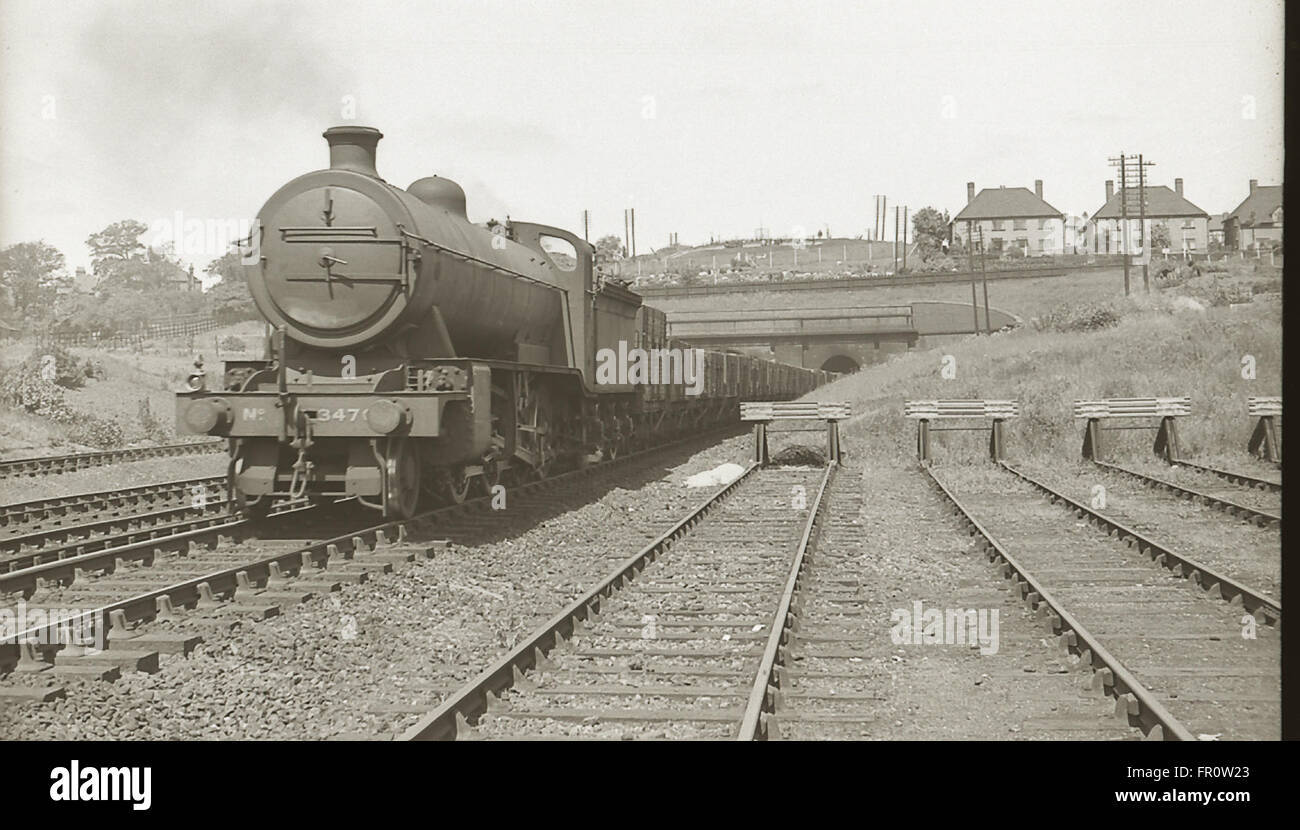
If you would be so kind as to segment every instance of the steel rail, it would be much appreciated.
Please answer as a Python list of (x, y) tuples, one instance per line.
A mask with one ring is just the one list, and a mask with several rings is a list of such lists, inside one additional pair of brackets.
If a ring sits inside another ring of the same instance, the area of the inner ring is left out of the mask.
[(1112, 535), (1150, 557), (1153, 561), (1190, 580), (1208, 592), (1217, 590), (1220, 597), (1230, 602), (1240, 601), (1245, 610), (1263, 618), (1263, 622), (1273, 624), (1281, 619), (1281, 603), (1265, 594), (1219, 573), (1210, 567), (1163, 544), (1154, 541), (1116, 520), (1107, 517), (1085, 505), (1054, 490), (1004, 461), (999, 461), (999, 466), (1011, 474), (1041, 491), (1054, 503), (1064, 503), (1079, 517), (1088, 517), (1092, 523), (1105, 528), (1108, 535)]
[(1210, 466), (1197, 464), (1183, 459), (1177, 459), (1174, 463), (1180, 466), (1215, 475), (1237, 484), (1243, 484), (1249, 487), (1278, 493), (1282, 493), (1282, 484), (1280, 483)]
[[(195, 521), (203, 527), (192, 527), (177, 533), (64, 557), (53, 561), (36, 563), (0, 574), (0, 594), (13, 593), (29, 598), (35, 591), (54, 583), (61, 585), (70, 584), (92, 571), (114, 572), (120, 564), (130, 561), (152, 562), (159, 553), (170, 550), (188, 549), (191, 544), (211, 543), (223, 535), (232, 536), (253, 526), (253, 521), (226, 514)], [(297, 507), (268, 514), (274, 516), (309, 508)]]
[(636, 576), (639, 572), (728, 498), (760, 465), (751, 462), (738, 478), (721, 488), (666, 531), (623, 562), (593, 587), (527, 636), (517, 645), (444, 701), (405, 732), (400, 740), (452, 740), (488, 709), (495, 697), (522, 677), (523, 673), (543, 663), (546, 654), (573, 634), (575, 625), (598, 612), (601, 602)]
[(923, 466), (924, 473), (949, 502), (971, 536), (981, 536), (980, 547), (989, 560), (1000, 565), (1004, 577), (1012, 581), (1018, 596), (1039, 616), (1049, 617), (1054, 633), (1063, 639), (1068, 650), (1076, 654), (1094, 670), (1094, 682), (1100, 679), (1103, 690), (1116, 698), (1117, 713), (1122, 711), (1132, 720), (1136, 720), (1149, 739), (1195, 741), (1195, 736), (1163, 706), (1149, 690), (1080, 623), (1065, 608), (1019, 561), (1015, 559), (968, 510), (928, 466)]
[(147, 502), (163, 501), (184, 493), (190, 493), (195, 486), (203, 487), (205, 491), (209, 488), (225, 488), (226, 476), (211, 476), (162, 482), (130, 488), (53, 497), (0, 506), (0, 528), (33, 522), (42, 518), (75, 516), (81, 513), (90, 513)]
[(809, 551), (814, 548), (823, 528), (823, 510), (827, 504), (826, 493), (840, 465), (832, 459), (828, 464), (797, 547), (783, 593), (773, 618), (767, 642), (736, 739), (742, 741), (766, 739), (769, 735), (770, 715), (774, 712), (777, 666), (784, 663), (786, 647), (790, 640), (796, 620), (795, 599)]
[(1281, 516), (1265, 511), (1249, 507), (1229, 500), (1144, 474), (1135, 470), (1110, 463), (1093, 459), (1093, 463), (1105, 470), (1135, 479), (1145, 486), (1159, 490), (1163, 490), (1192, 499), (1200, 499), (1206, 504), (1224, 511), (1235, 517), (1245, 517), (1261, 526), (1280, 526)]
[(228, 502), (225, 498), (212, 500), (202, 506), (176, 505), (149, 512), (96, 519), (80, 524), (72, 524), (46, 528), (19, 535), (0, 537), (0, 569), (13, 569), (12, 560), (22, 558), (48, 556), (62, 557), (68, 551), (99, 545), (110, 546), (118, 540), (132, 541), (132, 537), (186, 525), (185, 515), (194, 513), (193, 519), (201, 520), (214, 512), (228, 511)]
[(223, 439), (212, 441), (203, 441), (75, 454), (0, 461), (0, 479), (14, 477), (47, 475), (121, 462), (155, 458), (172, 457), (221, 451), (228, 443)]
[[(292, 551), (248, 562), (45, 623), (0, 639), (0, 666), (18, 659), (19, 655), (5, 652), (20, 649), (23, 643), (38, 640), (42, 632), (81, 620), (109, 626), (105, 638), (113, 626), (154, 618), (164, 607), (159, 597), (168, 597), (173, 604), (187, 605), (241, 588), (254, 589), (274, 575), (290, 575), (309, 565), (323, 567), (342, 549), (354, 554), (359, 543), (373, 538), (375, 546), (389, 545), (389, 533), (399, 543), (407, 539), (414, 528), (434, 526), (440, 518), (490, 507), (493, 496), (489, 494), (457, 504), (442, 506), (405, 520), (393, 520), (304, 546)], [(50, 580), (73, 580), (89, 568), (104, 567), (111, 572), (119, 562), (134, 559), (152, 560), (158, 551), (176, 548), (249, 529), (258, 523), (238, 517), (232, 521), (159, 539), (152, 539), (87, 554), (0, 575), (0, 593), (20, 593), (26, 598)], [(732, 426), (700, 435), (692, 435), (674, 442), (524, 484), (516, 489), (516, 493), (548, 490), (572, 480), (612, 474), (675, 447), (716, 437), (715, 433), (735, 430)], [(272, 517), (313, 510), (315, 506), (288, 505), (271, 513)]]
[[(242, 590), (258, 590), (259, 584), (278, 576), (291, 575), (310, 567), (324, 567), (330, 557), (345, 549), (352, 553), (367, 539), (374, 539), (376, 547), (388, 541), (381, 527), (372, 527), (313, 543), (303, 547), (204, 574), (81, 612), (64, 616), (14, 634), (0, 641), (0, 665), (13, 661), (18, 655), (4, 653), (38, 640), (42, 632), (65, 627), (77, 621), (88, 627), (105, 626), (103, 633), (105, 643), (112, 627), (154, 618), (170, 609), (169, 605), (189, 606)], [(238, 520), (227, 527), (250, 524), (249, 520)], [(306, 507), (287, 512), (307, 511), (314, 508)]]

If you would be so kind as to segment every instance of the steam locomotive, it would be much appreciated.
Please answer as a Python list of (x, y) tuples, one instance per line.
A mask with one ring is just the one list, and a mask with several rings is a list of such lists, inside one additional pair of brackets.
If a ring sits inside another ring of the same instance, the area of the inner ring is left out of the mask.
[[(288, 182), (269, 198), (240, 251), (248, 288), (270, 331), (265, 359), (226, 361), (219, 389), (211, 389), (201, 366), (177, 398), (177, 432), (229, 438), (229, 486), (238, 508), (255, 518), (266, 514), (274, 498), (327, 500), (349, 497), (388, 516), (407, 517), (436, 502), (462, 502), (474, 491), (546, 475), (736, 418), (738, 401), (794, 399), (829, 379), (829, 374), (739, 355), (695, 350), (667, 338), (666, 317), (623, 285), (596, 272), (592, 245), (561, 228), (516, 221), (490, 227), (469, 222), (464, 191), (453, 181), (435, 176), (419, 179), (404, 190), (383, 181), (375, 167), (375, 150), (382, 133), (370, 127), (344, 126), (325, 130), (331, 165)], [(614, 356), (662, 362), (664, 371), (601, 371)]]

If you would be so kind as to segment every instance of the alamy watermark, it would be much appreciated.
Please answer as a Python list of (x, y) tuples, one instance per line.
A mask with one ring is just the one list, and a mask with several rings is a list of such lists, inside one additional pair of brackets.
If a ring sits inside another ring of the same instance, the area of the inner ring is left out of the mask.
[(686, 395), (698, 396), (703, 392), (704, 376), (703, 366), (704, 350), (696, 348), (629, 348), (627, 341), (619, 340), (617, 351), (609, 347), (599, 349), (596, 354), (596, 383), (603, 385), (663, 385), (684, 386)]
[(158, 218), (151, 222), (145, 236), (149, 247), (169, 249), (173, 255), (198, 261), (217, 259), (238, 246), (241, 264), (256, 264), (260, 258), (261, 229), (259, 220), (244, 218), (224, 218), (187, 216), (177, 209), (171, 217)]
[(999, 611), (995, 609), (923, 609), (923, 602), (915, 600), (910, 609), (895, 609), (891, 614), (891, 641), (897, 645), (978, 645), (980, 653), (986, 655), (996, 654), (999, 649)]
[(97, 653), (104, 650), (106, 625), (101, 612), (89, 609), (67, 608), (47, 608), (30, 606), (24, 601), (18, 601), (15, 606), (0, 608), (0, 643), (12, 642), (18, 635), (23, 634), (22, 642), (38, 646), (69, 646), (85, 648), (89, 653)]

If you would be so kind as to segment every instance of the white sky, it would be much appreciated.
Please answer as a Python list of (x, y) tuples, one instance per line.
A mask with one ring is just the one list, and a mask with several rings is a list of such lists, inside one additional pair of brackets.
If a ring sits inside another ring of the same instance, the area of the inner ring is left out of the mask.
[[(381, 128), (378, 172), (399, 187), (433, 172), (459, 180), (468, 193), (470, 219), (510, 216), (581, 230), (581, 209), (593, 212), (592, 236), (623, 232), (622, 208), (636, 206), (639, 252), (664, 245), (673, 230), (684, 244), (751, 234), (761, 224), (780, 236), (798, 227), (856, 236), (872, 225), (875, 194), (888, 194), (890, 203), (960, 210), (967, 183), (1031, 187), (1041, 177), (1047, 201), (1067, 213), (1093, 212), (1102, 204), (1108, 157), (1126, 150), (1154, 160), (1153, 185), (1183, 177), (1187, 197), (1211, 214), (1231, 209), (1245, 197), (1249, 178), (1279, 184), (1282, 173), (1283, 4), (1278, 0), (1026, 2), (672, 2), (340, 2), (160, 2), (0, 0), (0, 245), (42, 238), (64, 251), (71, 267), (89, 264), (84, 238), (115, 220), (195, 219), (219, 224), (252, 217), (275, 189), (293, 176), (328, 164), (322, 129), (343, 122)], [(183, 256), (201, 269), (217, 251)], [(343, 117), (347, 97), (356, 103), (355, 117)]]

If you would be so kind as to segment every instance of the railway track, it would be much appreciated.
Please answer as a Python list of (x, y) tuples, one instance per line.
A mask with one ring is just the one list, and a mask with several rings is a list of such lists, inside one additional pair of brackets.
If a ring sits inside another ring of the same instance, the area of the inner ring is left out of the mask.
[[(203, 496), (207, 502), (224, 498), (225, 476), (210, 476), (156, 483), (131, 488), (54, 497), (0, 506), (0, 532), (24, 533), (37, 527), (126, 515), (124, 511), (183, 502), (193, 503), (196, 495)], [(4, 536), (0, 535), (0, 545)]]
[(1257, 477), (1237, 472), (1200, 464), (1181, 459), (1177, 461), (1178, 466), (1185, 467), (1200, 472), (1220, 477), (1234, 483), (1254, 489), (1280, 494), (1282, 493), (1282, 483), (1274, 480)]
[(75, 454), (0, 461), (0, 479), (57, 474), (98, 466), (145, 459), (174, 457), (224, 451), (227, 446), (226, 440), (213, 440)]
[[(48, 649), (45, 655), (32, 641), (42, 637), (36, 626), (0, 641), (0, 673), (51, 670), (70, 675), (113, 679), (123, 670), (156, 670), (160, 653), (186, 653), (215, 626), (218, 632), (240, 619), (265, 619), (320, 592), (367, 579), (365, 573), (439, 549), (441, 541), (411, 543), (414, 532), (460, 522), (499, 522), (490, 509), (490, 495), (428, 512), (414, 519), (373, 524), (374, 513), (341, 502), (324, 515), (321, 507), (286, 506), (261, 523), (228, 516), (216, 516), (205, 527), (0, 573), (0, 607), (17, 615), (18, 603), (76, 611), (52, 622), (55, 631), (83, 619), (89, 627), (103, 626), (110, 648), (99, 654), (82, 654), (78, 649)], [(689, 439), (514, 488), (511, 511), (522, 515), (552, 500), (552, 494), (579, 481), (596, 482), (654, 463), (667, 449), (717, 439), (692, 435)], [(41, 701), (62, 695), (63, 689), (46, 684), (39, 686), (0, 687), (0, 698), (32, 696)]]
[(1280, 733), (1280, 603), (1056, 491), (1004, 462), (1005, 476), (972, 471), (939, 474), (927, 467), (926, 473), (988, 557), (1013, 585), (1015, 591), (1071, 652), (1093, 668), (1093, 685), (1116, 698), (1116, 709), (1153, 739), (1276, 739)]
[[(1260, 504), (1248, 505), (1241, 500), (1250, 494), (1240, 490), (1225, 493), (1222, 487), (1215, 491), (1183, 485), (1167, 479), (1155, 477), (1127, 467), (1094, 459), (1092, 463), (1102, 469), (1128, 478), (1151, 488), (1208, 505), (1224, 512), (1234, 517), (1251, 521), (1263, 527), (1281, 527), (1280, 498), (1275, 509), (1267, 509)], [(1257, 494), (1267, 499), (1267, 494)]]
[(210, 502), (166, 507), (162, 509), (92, 520), (82, 523), (43, 528), (9, 536), (0, 536), (0, 571), (10, 570), (59, 559), (93, 550), (126, 545), (141, 539), (157, 538), (186, 531), (201, 526), (215, 517), (228, 518), (233, 516), (225, 499), (215, 499)]
[(409, 740), (472, 738), (543, 738), (573, 736), (588, 738), (764, 738), (774, 702), (769, 687), (784, 658), (785, 622), (795, 603), (804, 560), (815, 547), (827, 513), (826, 492), (838, 466), (833, 464), (823, 469), (751, 467), (646, 545), (424, 717), (403, 736)]

